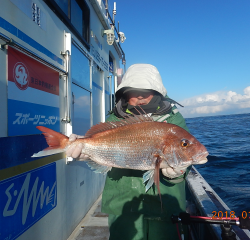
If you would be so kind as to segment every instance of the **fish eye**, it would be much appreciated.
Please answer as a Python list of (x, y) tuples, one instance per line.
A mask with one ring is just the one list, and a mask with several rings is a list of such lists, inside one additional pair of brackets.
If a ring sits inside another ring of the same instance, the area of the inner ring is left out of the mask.
[(190, 142), (186, 139), (182, 139), (181, 142), (181, 146), (185, 148), (189, 146), (190, 144)]

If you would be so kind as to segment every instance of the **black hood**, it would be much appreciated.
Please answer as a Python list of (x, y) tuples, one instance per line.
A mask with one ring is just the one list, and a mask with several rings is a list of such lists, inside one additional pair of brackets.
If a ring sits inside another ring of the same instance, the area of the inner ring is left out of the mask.
[(114, 114), (118, 117), (124, 117), (129, 114), (125, 111), (128, 109), (131, 112), (136, 115), (147, 113), (151, 113), (153, 115), (161, 115), (166, 114), (171, 112), (172, 107), (171, 103), (177, 104), (184, 107), (172, 99), (163, 97), (162, 95), (158, 94), (156, 94), (147, 105), (134, 106), (130, 105), (122, 96), (120, 99), (113, 110)]

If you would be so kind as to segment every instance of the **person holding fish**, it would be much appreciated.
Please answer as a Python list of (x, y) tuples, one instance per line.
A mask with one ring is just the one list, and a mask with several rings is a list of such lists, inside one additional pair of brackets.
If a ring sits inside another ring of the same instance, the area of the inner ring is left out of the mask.
[[(157, 190), (153, 187), (149, 188), (145, 193), (145, 185), (142, 180), (143, 171), (123, 168), (113, 168), (108, 172), (102, 198), (102, 212), (109, 214), (110, 240), (133, 240), (137, 239), (150, 240), (170, 239), (172, 240), (179, 239), (177, 231), (170, 218), (173, 213), (178, 214), (186, 210), (185, 179), (188, 173), (187, 168), (189, 165), (194, 164), (191, 160), (188, 165), (183, 164), (179, 164), (174, 167), (170, 166), (166, 166), (159, 171), (159, 178), (158, 182), (161, 195), (161, 199), (159, 198)], [(168, 98), (166, 89), (163, 85), (161, 77), (157, 69), (153, 66), (149, 64), (135, 64), (130, 67), (125, 74), (116, 92), (116, 104), (114, 109), (109, 113), (108, 122), (118, 121), (129, 115), (135, 115), (146, 114), (152, 117), (154, 121), (171, 123), (177, 125), (186, 131), (189, 132), (184, 119), (175, 106), (176, 102)], [(67, 150), (66, 155), (81, 159), (86, 159), (86, 155), (82, 153), (82, 148), (80, 144)], [(205, 149), (202, 149), (204, 153), (198, 164), (205, 163), (207, 153)], [(189, 140), (185, 140), (181, 143), (183, 133), (180, 131), (180, 142), (184, 147), (189, 144)], [(178, 162), (178, 155), (181, 156), (177, 148), (175, 152), (176, 157), (172, 157), (174, 161)], [(73, 134), (70, 138), (73, 142), (78, 136)], [(161, 158), (160, 154), (156, 153), (156, 157)], [(138, 148), (135, 141), (134, 148)], [(152, 137), (148, 134), (147, 138)]]
[[(190, 134), (184, 119), (174, 104), (179, 104), (168, 97), (160, 75), (156, 67), (149, 64), (134, 64), (128, 68), (116, 92), (116, 104), (114, 109), (110, 112), (106, 122), (95, 125), (86, 133), (84, 137), (73, 134), (69, 137), (42, 126), (37, 127), (45, 136), (49, 147), (32, 157), (44, 156), (55, 153), (66, 151), (66, 155), (86, 162), (91, 168), (100, 173), (107, 173), (106, 180), (102, 196), (102, 212), (109, 214), (109, 220), (110, 240), (176, 240), (180, 239), (178, 231), (171, 221), (171, 215), (186, 211), (185, 179), (192, 164), (202, 164), (206, 162), (208, 153), (206, 149), (195, 137)], [(187, 236), (185, 228), (183, 234)]]

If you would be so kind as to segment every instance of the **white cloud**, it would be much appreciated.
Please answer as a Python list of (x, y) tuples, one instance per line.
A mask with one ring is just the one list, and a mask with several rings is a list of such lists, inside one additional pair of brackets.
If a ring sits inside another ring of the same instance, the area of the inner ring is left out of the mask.
[(212, 93), (200, 95), (201, 96), (195, 96), (191, 98), (183, 100), (181, 103), (185, 108), (179, 108), (180, 112), (182, 113), (184, 117), (195, 117), (202, 116), (217, 115), (228, 114), (245, 113), (250, 112), (250, 85), (244, 89), (244, 94), (242, 95), (237, 93), (233, 91), (220, 91)]
[(246, 95), (250, 96), (250, 86), (249, 86), (245, 88), (244, 91), (245, 95)]

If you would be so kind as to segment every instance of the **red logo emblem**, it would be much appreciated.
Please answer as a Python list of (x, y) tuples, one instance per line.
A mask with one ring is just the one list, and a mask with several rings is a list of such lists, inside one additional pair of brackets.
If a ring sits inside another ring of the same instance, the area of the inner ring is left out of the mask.
[(28, 70), (26, 66), (23, 63), (19, 62), (15, 64), (13, 72), (14, 76), (14, 80), (17, 87), (21, 90), (26, 90), (28, 88), (29, 84), (28, 76), (29, 76)]

